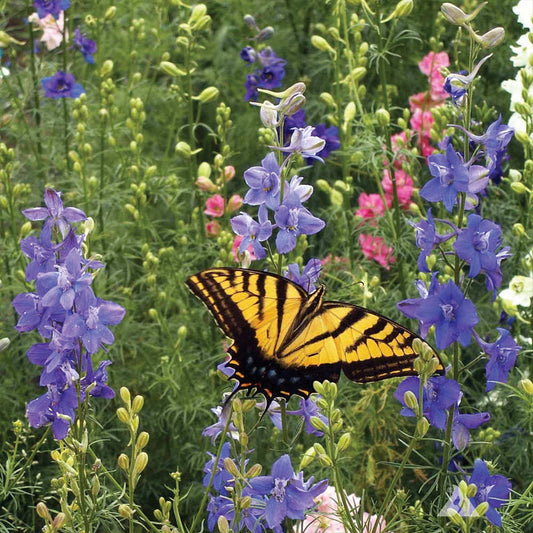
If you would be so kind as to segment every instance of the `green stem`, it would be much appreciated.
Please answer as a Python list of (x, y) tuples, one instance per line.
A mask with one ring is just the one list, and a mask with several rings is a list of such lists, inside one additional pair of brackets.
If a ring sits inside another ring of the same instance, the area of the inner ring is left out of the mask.
[[(30, 54), (30, 69), (33, 87), (34, 112), (36, 127), (37, 143), (37, 152), (41, 157), (42, 155), (41, 119), (40, 108), (39, 83), (37, 77), (35, 63), (34, 40), (33, 27), (31, 22), (28, 23)], [(34, 9), (32, 0), (28, 2), (28, 14), (30, 14)], [(41, 166), (39, 166), (39, 172), (42, 176), (43, 170)]]

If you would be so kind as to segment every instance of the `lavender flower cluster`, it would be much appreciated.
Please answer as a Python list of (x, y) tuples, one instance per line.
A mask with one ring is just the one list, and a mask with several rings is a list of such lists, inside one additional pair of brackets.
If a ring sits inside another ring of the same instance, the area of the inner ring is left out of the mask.
[(35, 282), (36, 292), (23, 293), (16, 296), (12, 303), (19, 316), (16, 328), (20, 333), (35, 330), (48, 341), (34, 344), (26, 353), (31, 363), (43, 367), (39, 383), (48, 389), (44, 394), (28, 403), (27, 415), (31, 425), (36, 428), (51, 424), (54, 437), (58, 440), (64, 439), (75, 419), (77, 408), (90, 396), (109, 399), (114, 397), (114, 392), (106, 383), (108, 378), (106, 368), (112, 362), (104, 359), (94, 370), (92, 358), (99, 348), (114, 343), (114, 336), (108, 326), (120, 324), (125, 314), (125, 309), (117, 303), (97, 298), (92, 289), (93, 274), (89, 271), (104, 267), (101, 262), (84, 258), (82, 247), (86, 235), (77, 233), (70, 223), (82, 221), (87, 218), (82, 210), (72, 207), (64, 207), (59, 193), (52, 189), (46, 189), (44, 196), (46, 207), (26, 209), (23, 213), (30, 221), (45, 221), (39, 237), (29, 236), (21, 241), (22, 252), (31, 260), (26, 269), (26, 281)]
[[(505, 383), (515, 363), (520, 348), (507, 329), (498, 328), (499, 337), (492, 343), (482, 339), (474, 329), (479, 322), (476, 305), (465, 296), (471, 280), (483, 273), (487, 290), (495, 298), (502, 281), (501, 262), (511, 255), (509, 247), (502, 247), (502, 230), (498, 224), (481, 216), (481, 209), (488, 182), (498, 183), (503, 173), (502, 164), (506, 157), (507, 147), (513, 135), (513, 129), (501, 123), (501, 117), (489, 126), (485, 134), (475, 135), (460, 126), (454, 126), (465, 134), (462, 144), (474, 146), (473, 155), (468, 159), (454, 148), (453, 137), (448, 137), (441, 147), (446, 153), (429, 155), (428, 164), (432, 178), (421, 188), (420, 196), (431, 203), (442, 202), (445, 210), (451, 213), (458, 204), (461, 217), (465, 210), (477, 210), (467, 216), (466, 227), (458, 227), (449, 220), (433, 219), (432, 209), (428, 209), (426, 219), (412, 225), (416, 231), (416, 245), (421, 251), (418, 258), (419, 271), (429, 273), (427, 258), (438, 247), (446, 257), (454, 254), (468, 269), (466, 276), (469, 281), (458, 286), (451, 278), (442, 284), (438, 279), (439, 271), (432, 271), (429, 285), (418, 279), (416, 284), (420, 297), (398, 302), (398, 307), (406, 316), (419, 320), (419, 332), (425, 339), (431, 326), (434, 326), (436, 348), (442, 350), (457, 342), (464, 347), (469, 345), (473, 336), (479, 347), (488, 357), (486, 368), (486, 391), (491, 391), (497, 383)], [(453, 379), (441, 376), (430, 378), (422, 384), (422, 398), (420, 398), (420, 377), (409, 377), (400, 384), (394, 395), (404, 407), (400, 413), (404, 416), (416, 416), (415, 410), (406, 393), (413, 393), (419, 406), (422, 402), (422, 415), (438, 430), (446, 430), (447, 420), (452, 416), (452, 441), (457, 450), (464, 450), (469, 442), (469, 432), (491, 419), (487, 412), (469, 414), (461, 413), (459, 409), (462, 394), (459, 383)], [(502, 506), (509, 496), (511, 484), (504, 476), (490, 476), (486, 464), (478, 459), (469, 482), (479, 487), (475, 497), (470, 498), (473, 506), (486, 501), (489, 505), (486, 517), (493, 525), (502, 526), (502, 518), (495, 509)], [(468, 76), (466, 72), (449, 74), (443, 88), (451, 94), (454, 106), (462, 106), (468, 97), (468, 89), (480, 67), (487, 58), (483, 58)], [(446, 225), (446, 234), (437, 233), (436, 222)], [(453, 244), (444, 249), (441, 244), (452, 240)]]

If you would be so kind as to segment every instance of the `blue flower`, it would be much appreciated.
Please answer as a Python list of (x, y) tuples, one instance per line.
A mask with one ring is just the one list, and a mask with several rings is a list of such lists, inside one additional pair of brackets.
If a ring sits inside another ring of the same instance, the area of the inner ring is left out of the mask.
[(270, 148), (281, 150), (281, 151), (291, 153), (300, 153), (305, 158), (313, 158), (324, 162), (317, 154), (325, 148), (326, 141), (323, 139), (313, 134), (314, 129), (311, 125), (304, 128), (297, 128), (293, 129), (289, 145), (284, 147), (277, 147), (271, 146)]
[[(338, 150), (340, 148), (340, 144), (337, 126), (326, 127), (326, 124), (320, 123), (314, 127), (312, 134), (324, 140), (325, 142), (324, 148), (316, 155), (323, 159), (328, 158), (332, 151)], [(311, 158), (306, 161), (307, 164), (314, 164), (315, 159)]]
[(485, 353), (489, 356), (489, 360), (486, 366), (486, 379), (487, 379), (486, 392), (490, 391), (494, 388), (496, 383), (506, 383), (508, 378), (509, 371), (514, 367), (518, 353), (522, 347), (518, 345), (507, 329), (501, 328), (497, 328), (500, 337), (493, 343), (484, 342), (476, 333), (475, 337), (478, 344)]
[(95, 54), (97, 50), (97, 46), (95, 42), (83, 35), (78, 26), (74, 32), (73, 46), (81, 52), (86, 62), (90, 64), (94, 64), (94, 59), (93, 54)]
[(254, 48), (250, 46), (246, 46), (241, 50), (240, 55), (241, 59), (242, 59), (246, 62), (251, 64), (255, 62), (257, 58), (257, 53)]
[(495, 223), (476, 214), (472, 214), (468, 216), (467, 227), (461, 230), (453, 246), (458, 256), (470, 265), (468, 276), (472, 278), (476, 276), (481, 272), (485, 273), (487, 277), (487, 290), (495, 290), (501, 285), (502, 275), (500, 267), (501, 260), (509, 256), (509, 248), (503, 248), (498, 255), (496, 251), (502, 243), (502, 234), (501, 227)]
[(215, 472), (212, 483), (212, 488), (223, 495), (227, 494), (225, 487), (233, 480), (233, 475), (226, 470), (224, 464), (224, 460), (230, 456), (230, 442), (224, 442), (218, 462), (215, 467), (215, 460), (216, 456), (208, 452), (210, 459), (204, 466), (203, 470), (205, 474), (203, 481), (204, 487), (207, 487), (213, 473), (214, 468)]
[[(433, 426), (443, 431), (446, 426), (447, 415), (446, 410), (458, 402), (461, 395), (460, 386), (455, 380), (446, 378), (445, 376), (430, 377), (427, 382), (423, 385), (423, 395), (422, 402), (423, 414)], [(416, 416), (415, 412), (405, 404), (404, 396), (407, 391), (412, 392), (420, 403), (420, 378), (417, 376), (412, 376), (403, 380), (399, 385), (394, 393), (394, 397), (404, 406), (400, 413), (402, 416), (411, 417)]]
[(495, 510), (504, 505), (509, 498), (512, 485), (510, 481), (504, 476), (500, 475), (490, 475), (488, 468), (485, 462), (479, 459), (476, 459), (473, 472), (467, 483), (476, 485), (477, 489), (476, 495), (470, 499), (471, 503), (475, 507), (484, 502), (489, 503), (489, 508), (485, 516), (490, 523), (498, 527), (502, 527), (502, 520), (501, 515)]
[(470, 430), (475, 429), (490, 420), (490, 414), (487, 412), (469, 414), (459, 413), (458, 409), (455, 409), (453, 420), (452, 433), (452, 440), (455, 446), (459, 451), (463, 451), (467, 447), (469, 442)]
[(93, 370), (93, 366), (91, 358), (89, 354), (86, 355), (84, 368), (87, 370), (85, 376), (81, 381), (81, 385), (84, 399), (86, 389), (90, 386), (92, 386), (89, 394), (94, 397), (100, 397), (106, 399), (110, 399), (114, 398), (115, 394), (114, 390), (107, 385), (108, 377), (106, 368), (113, 363), (109, 360), (101, 361), (95, 371)]
[(263, 166), (255, 166), (248, 169), (244, 172), (244, 179), (246, 183), (250, 188), (247, 192), (243, 201), (250, 205), (257, 205), (266, 204), (266, 206), (273, 210), (277, 208), (280, 202), (279, 194), (280, 186), (280, 167), (274, 153), (270, 152), (261, 162)]
[(407, 317), (419, 319), (426, 332), (430, 325), (435, 325), (435, 341), (438, 349), (444, 349), (451, 345), (454, 341), (458, 341), (462, 346), (466, 346), (470, 343), (470, 339), (473, 328), (479, 321), (474, 303), (468, 300), (451, 279), (446, 284), (440, 285), (437, 281), (433, 288), (433, 293), (425, 298), (404, 300), (396, 305)]
[(308, 292), (311, 293), (316, 290), (314, 283), (318, 280), (321, 269), (321, 263), (319, 259), (311, 258), (304, 267), (300, 274), (300, 266), (296, 263), (289, 264), (286, 271), (284, 273), (284, 277), (288, 278), (302, 287)]
[(445, 154), (433, 154), (428, 157), (428, 163), (430, 172), (433, 178), (424, 185), (420, 191), (420, 196), (428, 201), (433, 202), (442, 201), (447, 211), (451, 212), (456, 202), (457, 196), (459, 192), (468, 193), (471, 198), (476, 199), (476, 194), (484, 190), (488, 181), (488, 171), (484, 167), (477, 165), (466, 165), (462, 159), (450, 143), (447, 145)]
[(260, 242), (267, 240), (272, 235), (272, 225), (268, 218), (268, 213), (264, 204), (259, 207), (258, 214), (259, 223), (257, 222), (249, 215), (243, 212), (239, 215), (231, 219), (231, 225), (234, 232), (238, 235), (244, 237), (239, 246), (239, 252), (242, 253), (252, 244), (254, 254), (257, 259), (263, 259), (266, 255), (266, 251)]
[(40, 19), (44, 18), (51, 13), (56, 20), (59, 18), (60, 12), (65, 10), (70, 7), (70, 0), (34, 0), (34, 6)]
[(286, 117), (283, 123), (283, 139), (284, 143), (288, 143), (293, 130), (296, 129), (302, 129), (306, 127), (305, 110), (302, 108), (295, 113), (290, 116)]
[(317, 417), (327, 425), (328, 425), (328, 419), (321, 413), (319, 408), (316, 403), (316, 400), (320, 397), (319, 394), (316, 398), (300, 399), (300, 405), (298, 410), (291, 411), (287, 411), (288, 415), (302, 416), (304, 420), (306, 433), (312, 435), (319, 437), (323, 436), (323, 432), (316, 429), (311, 423), (311, 417)]
[(63, 238), (67, 236), (71, 227), (70, 223), (84, 220), (87, 218), (84, 212), (78, 208), (70, 207), (64, 207), (61, 198), (61, 194), (52, 189), (46, 188), (44, 196), (46, 207), (31, 208), (21, 211), (29, 220), (34, 221), (44, 220), (45, 221), (41, 234), (41, 243), (47, 248), (51, 248), (51, 233), (53, 228), (58, 228)]
[(45, 77), (41, 80), (41, 84), (45, 92), (45, 97), (54, 99), (63, 98), (78, 98), (81, 94), (85, 92), (81, 84), (77, 83), (73, 75), (62, 71), (58, 71), (52, 77)]
[(419, 271), (424, 272), (429, 272), (426, 261), (435, 246), (451, 238), (456, 232), (444, 235), (439, 235), (436, 231), (435, 223), (430, 208), (427, 212), (427, 220), (422, 220), (416, 224), (408, 219), (408, 223), (415, 228), (416, 234), (416, 245), (421, 251), (418, 257), (417, 263)]
[(68, 432), (70, 425), (75, 419), (75, 410), (78, 404), (76, 388), (72, 385), (63, 390), (58, 389), (56, 385), (48, 385), (48, 391), (38, 398), (29, 402), (27, 405), (26, 413), (32, 427), (38, 428), (51, 422), (53, 435), (56, 440), (61, 440), (65, 438)]
[(294, 249), (296, 245), (296, 238), (302, 234), (309, 235), (314, 234), (323, 229), (325, 225), (324, 221), (314, 216), (306, 209), (296, 204), (292, 197), (287, 203), (281, 204), (274, 214), (275, 221), (279, 230), (276, 239), (276, 246), (279, 253), (287, 253)]
[(464, 70), (459, 73), (452, 73), (447, 76), (443, 87), (445, 91), (449, 93), (452, 97), (452, 101), (454, 105), (461, 106), (463, 103), (468, 88), (475, 78), (480, 68), (492, 55), (492, 53), (478, 62), (474, 67), (471, 73), (469, 74)]
[(327, 479), (314, 485), (303, 483), (301, 478), (295, 475), (289, 455), (285, 454), (273, 464), (270, 476), (261, 476), (254, 478), (249, 481), (252, 490), (256, 495), (268, 496), (265, 509), (265, 520), (268, 528), (278, 528), (286, 516), (291, 519), (303, 520), (305, 516), (304, 511), (315, 506), (314, 498), (323, 492), (327, 487)]
[[(229, 403), (225, 407), (219, 406), (210, 410), (218, 417), (217, 422), (207, 427), (202, 431), (202, 435), (205, 436), (210, 437), (212, 444), (215, 445), (216, 439), (222, 432), (226, 426), (227, 420), (230, 412)], [(238, 432), (236, 426), (230, 421), (227, 431), (227, 435), (236, 440), (238, 439)]]

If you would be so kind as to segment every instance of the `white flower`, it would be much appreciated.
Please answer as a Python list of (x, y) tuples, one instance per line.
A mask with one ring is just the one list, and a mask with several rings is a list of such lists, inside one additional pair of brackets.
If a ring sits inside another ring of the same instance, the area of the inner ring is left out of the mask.
[(517, 5), (513, 6), (513, 12), (518, 16), (518, 22), (531, 31), (533, 31), (533, 2), (530, 0), (520, 0)]
[(510, 303), (515, 306), (521, 306), (526, 307), (530, 305), (531, 299), (533, 296), (533, 278), (524, 276), (514, 276), (511, 281), (508, 289), (503, 290), (499, 295), (501, 299)]

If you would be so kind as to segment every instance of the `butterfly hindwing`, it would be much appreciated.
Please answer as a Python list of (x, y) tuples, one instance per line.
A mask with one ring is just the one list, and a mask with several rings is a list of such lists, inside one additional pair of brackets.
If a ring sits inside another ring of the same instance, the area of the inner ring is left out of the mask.
[(188, 286), (208, 307), (223, 332), (235, 342), (228, 351), (231, 356), (229, 366), (235, 369), (234, 377), (238, 380), (240, 389), (253, 389), (264, 394), (268, 400), (279, 396), (288, 398), (295, 393), (307, 398), (313, 390), (313, 382), (327, 380), (336, 382), (342, 369), (349, 379), (358, 382), (369, 382), (394, 377), (417, 374), (412, 364), (416, 356), (412, 344), (417, 335), (392, 320), (361, 307), (341, 302), (322, 301), (323, 286), (311, 295), (290, 280), (275, 274), (245, 269), (215, 268), (198, 273), (187, 280)]

